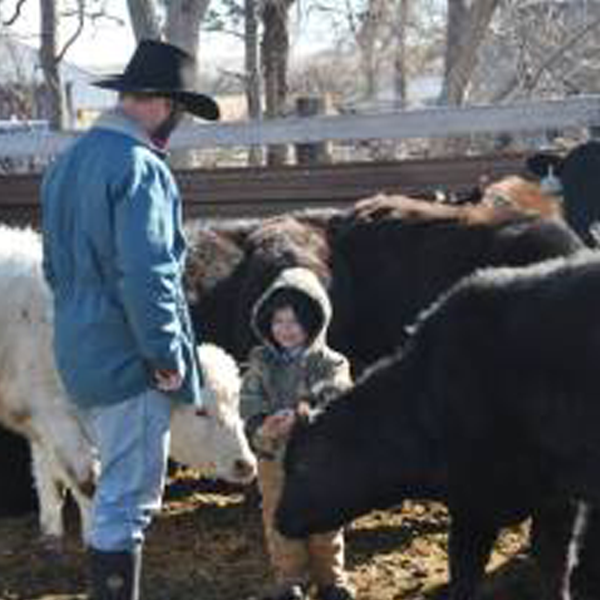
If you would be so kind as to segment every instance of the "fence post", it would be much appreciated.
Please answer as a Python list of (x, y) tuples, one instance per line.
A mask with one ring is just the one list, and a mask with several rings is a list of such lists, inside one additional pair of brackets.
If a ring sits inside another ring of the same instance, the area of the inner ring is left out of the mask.
[[(297, 164), (308, 165), (331, 163), (330, 143), (326, 141), (314, 143), (301, 143), (295, 144), (295, 154)], [(307, 117), (326, 114), (327, 110), (327, 97), (307, 96), (296, 98), (296, 112), (299, 117)]]

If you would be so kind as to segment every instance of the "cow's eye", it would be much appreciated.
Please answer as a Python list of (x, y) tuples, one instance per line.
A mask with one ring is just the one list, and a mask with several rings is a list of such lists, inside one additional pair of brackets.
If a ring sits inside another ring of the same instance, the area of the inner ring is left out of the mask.
[(206, 408), (199, 408), (195, 409), (195, 414), (197, 417), (206, 418), (210, 418), (210, 414)]

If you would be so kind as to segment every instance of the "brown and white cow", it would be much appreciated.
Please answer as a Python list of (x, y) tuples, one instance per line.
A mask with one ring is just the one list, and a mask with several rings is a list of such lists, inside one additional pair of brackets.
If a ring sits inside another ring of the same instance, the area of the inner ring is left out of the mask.
[[(96, 463), (93, 450), (73, 406), (68, 400), (60, 382), (53, 359), (52, 340), (51, 299), (42, 274), (42, 249), (40, 237), (35, 232), (0, 226), (0, 424), (26, 438), (31, 447), (35, 485), (39, 497), (41, 533), (45, 536), (60, 538), (63, 534), (62, 510), (65, 488), (71, 491), (82, 512), (84, 533), (87, 528), (87, 517), (96, 477)], [(207, 405), (201, 411), (189, 405), (178, 407), (173, 411), (171, 456), (176, 460), (230, 481), (245, 482), (253, 478), (255, 471), (255, 460), (246, 441), (238, 409), (240, 379), (236, 363), (222, 349), (209, 345), (199, 347), (200, 360), (205, 374)]]

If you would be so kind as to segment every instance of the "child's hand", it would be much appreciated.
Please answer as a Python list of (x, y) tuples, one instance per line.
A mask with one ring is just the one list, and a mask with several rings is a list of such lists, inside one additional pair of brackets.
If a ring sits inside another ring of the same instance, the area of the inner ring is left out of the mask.
[(310, 403), (306, 400), (300, 400), (298, 403), (296, 410), (296, 413), (298, 416), (307, 417), (310, 415), (311, 411), (311, 407)]
[(295, 421), (295, 413), (287, 408), (267, 417), (262, 424), (262, 432), (263, 436), (273, 439), (284, 437), (289, 433)]

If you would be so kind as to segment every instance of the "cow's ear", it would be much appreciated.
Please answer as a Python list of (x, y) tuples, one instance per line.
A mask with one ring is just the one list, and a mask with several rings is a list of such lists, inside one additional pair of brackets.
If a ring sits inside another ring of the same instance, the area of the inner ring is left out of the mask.
[(531, 156), (526, 159), (526, 169), (540, 178), (547, 176), (551, 167), (554, 175), (559, 176), (563, 167), (564, 159), (557, 155), (545, 152), (541, 152)]

